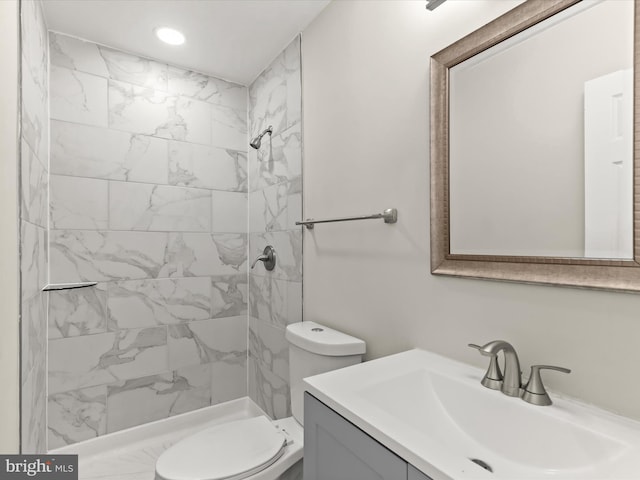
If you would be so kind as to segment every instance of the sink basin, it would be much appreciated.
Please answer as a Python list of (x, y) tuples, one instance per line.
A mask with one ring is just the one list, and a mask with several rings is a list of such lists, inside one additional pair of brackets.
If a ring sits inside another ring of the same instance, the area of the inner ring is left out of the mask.
[(305, 379), (307, 390), (319, 399), (435, 480), (468, 478), (519, 479), (640, 479), (640, 423), (568, 399), (554, 398), (553, 406), (539, 407), (486, 388), (479, 383), (485, 371), (422, 350), (413, 350)]

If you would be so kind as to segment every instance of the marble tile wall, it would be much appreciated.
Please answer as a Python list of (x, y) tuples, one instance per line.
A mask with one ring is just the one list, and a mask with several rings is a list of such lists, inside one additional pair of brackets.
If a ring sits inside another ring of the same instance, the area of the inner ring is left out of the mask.
[[(48, 436), (50, 449), (247, 395), (247, 350), (249, 285), (247, 275), (248, 223), (247, 88), (56, 33), (49, 34), (51, 63), (50, 282), (99, 281), (98, 287), (49, 294)], [(32, 195), (29, 202), (40, 207), (40, 199)]]
[(48, 179), (49, 165), (48, 146), (49, 142), (48, 121), (48, 54), (47, 31), (40, 0), (21, 0), (21, 38), (22, 42), (21, 63), (21, 146), (20, 183), (21, 259), (21, 352), (22, 357), (21, 382), (21, 451), (26, 454), (45, 453), (47, 449), (46, 414), (47, 306), (47, 295), (40, 290), (47, 284), (48, 257), (47, 252), (48, 224)]
[(277, 266), (272, 272), (267, 272), (260, 263), (249, 274), (249, 394), (263, 409), (277, 419), (291, 415), (288, 373), (288, 346), (285, 336), (286, 324), (302, 321), (302, 229), (294, 224), (302, 215), (302, 184), (300, 39), (298, 36), (249, 87), (249, 133), (253, 137), (270, 125), (274, 126), (272, 138), (264, 137), (259, 151), (249, 149), (249, 255), (251, 260), (258, 256), (266, 245), (272, 245), (277, 253)]

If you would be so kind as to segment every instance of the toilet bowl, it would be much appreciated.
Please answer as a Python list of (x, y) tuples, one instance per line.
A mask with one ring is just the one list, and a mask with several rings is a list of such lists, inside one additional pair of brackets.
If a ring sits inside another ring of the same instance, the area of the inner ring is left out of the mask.
[(359, 363), (366, 348), (365, 343), (361, 340), (313, 322), (306, 321), (287, 326), (286, 337), (289, 342), (289, 364), (292, 417), (279, 420), (272, 420), (265, 416), (261, 416), (230, 422), (205, 429), (180, 441), (161, 454), (156, 463), (156, 480), (275, 480), (303, 457), (303, 378)]

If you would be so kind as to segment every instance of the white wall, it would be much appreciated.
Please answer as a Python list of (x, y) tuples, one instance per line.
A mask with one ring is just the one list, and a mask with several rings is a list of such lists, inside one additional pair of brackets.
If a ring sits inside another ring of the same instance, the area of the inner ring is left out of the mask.
[(2, 333), (0, 337), (0, 425), (0, 453), (19, 453), (19, 320), (18, 213), (18, 193), (17, 189), (18, 171), (18, 134), (17, 130), (18, 114), (18, 67), (19, 63), (18, 28), (18, 2), (14, 0), (0, 2), (0, 63), (3, 73), (0, 77), (0, 164), (0, 209), (2, 221), (0, 232), (0, 326)]
[(399, 221), (395, 226), (376, 221), (320, 225), (312, 232), (304, 231), (304, 319), (319, 321), (367, 340), (369, 359), (419, 346), (482, 367), (487, 361), (465, 345), (470, 342), (479, 343), (501, 338), (512, 342), (520, 354), (523, 369), (535, 363), (548, 363), (573, 368), (571, 375), (546, 373), (546, 382), (551, 388), (640, 420), (640, 386), (637, 369), (640, 364), (640, 295), (440, 277), (429, 274), (429, 56), (520, 3), (516, 1), (450, 0), (433, 12), (426, 11), (424, 1), (334, 1), (303, 34), (304, 176), (304, 217), (326, 217), (370, 213), (389, 207), (398, 207)]

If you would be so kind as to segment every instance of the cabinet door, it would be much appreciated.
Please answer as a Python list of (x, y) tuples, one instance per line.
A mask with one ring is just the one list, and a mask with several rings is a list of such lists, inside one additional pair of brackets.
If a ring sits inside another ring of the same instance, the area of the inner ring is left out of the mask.
[(432, 479), (423, 473), (421, 472), (411, 465), (408, 465), (408, 480), (432, 480)]
[(407, 463), (382, 445), (309, 394), (305, 392), (304, 408), (304, 480), (402, 480), (407, 478)]

